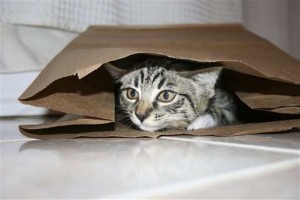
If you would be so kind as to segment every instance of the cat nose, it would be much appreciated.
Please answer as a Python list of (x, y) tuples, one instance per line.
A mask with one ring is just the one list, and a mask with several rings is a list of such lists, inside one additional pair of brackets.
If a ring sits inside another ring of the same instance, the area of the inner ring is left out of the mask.
[(143, 114), (136, 113), (136, 116), (142, 123), (146, 118), (147, 117), (146, 114), (142, 113)]
[(142, 122), (149, 116), (152, 110), (152, 109), (149, 104), (148, 102), (142, 101), (141, 102), (140, 101), (136, 107), (135, 112), (136, 117)]

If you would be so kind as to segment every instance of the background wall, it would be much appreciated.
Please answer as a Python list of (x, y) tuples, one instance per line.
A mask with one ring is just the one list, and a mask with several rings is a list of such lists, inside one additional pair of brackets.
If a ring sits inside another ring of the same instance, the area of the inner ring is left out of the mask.
[(79, 32), (83, 31), (90, 25), (136, 25), (181, 24), (226, 23), (240, 23), (253, 32), (269, 40), (300, 61), (300, 0), (129, 0), (25, 0), (0, 0), (0, 18), (1, 22), (6, 23), (52, 27), (70, 31)]
[(243, 19), (242, 21), (245, 27), (255, 33), (271, 41), (276, 45), (294, 57), (300, 60), (300, 0), (243, 0)]

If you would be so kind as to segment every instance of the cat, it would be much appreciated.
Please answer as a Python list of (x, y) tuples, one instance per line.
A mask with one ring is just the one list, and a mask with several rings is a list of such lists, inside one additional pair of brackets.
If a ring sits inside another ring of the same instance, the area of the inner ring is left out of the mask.
[(182, 69), (187, 68), (174, 59), (162, 58), (152, 58), (140, 63), (135, 64), (131, 71), (124, 70), (111, 65), (105, 67), (109, 72), (117, 81), (120, 85), (118, 91), (118, 107), (120, 112), (126, 115), (135, 126), (142, 130), (151, 132), (172, 129), (180, 129), (193, 130), (234, 123), (236, 120), (235, 112), (236, 108), (233, 98), (225, 90), (220, 87), (219, 81), (222, 70), (222, 67), (215, 67), (199, 70), (188, 71)]

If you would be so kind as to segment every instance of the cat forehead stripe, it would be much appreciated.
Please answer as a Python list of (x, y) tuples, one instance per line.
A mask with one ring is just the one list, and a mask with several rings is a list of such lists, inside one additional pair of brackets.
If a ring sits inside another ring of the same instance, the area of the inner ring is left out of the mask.
[(136, 76), (134, 79), (134, 85), (137, 89), (138, 88), (139, 76)]
[(142, 69), (140, 73), (141, 77), (141, 84), (145, 83), (144, 82), (144, 71)]
[(158, 78), (160, 74), (158, 73), (153, 77), (152, 82), (153, 84), (157, 78)]
[(152, 71), (148, 68), (143, 68), (142, 71), (143, 69), (147, 77), (145, 78), (145, 82), (150, 82), (151, 81), (151, 77), (150, 77), (152, 73)]
[(152, 83), (153, 83), (157, 80), (159, 79), (157, 78), (162, 78), (164, 69), (162, 68), (155, 67), (155, 70), (153, 74), (152, 73), (153, 80), (152, 78)]
[(158, 89), (162, 89), (161, 88), (165, 82), (166, 81), (165, 77), (161, 77), (163, 78), (161, 79), (158, 85)]
[[(154, 82), (152, 81), (151, 80), (153, 76), (153, 74), (157, 73), (156, 72), (156, 69), (152, 67), (144, 67), (146, 68), (142, 68), (140, 71), (139, 76), (140, 76), (142, 80), (141, 79), (141, 83), (144, 83), (144, 81), (147, 83), (153, 82), (152, 83)], [(147, 78), (144, 78), (145, 77)]]

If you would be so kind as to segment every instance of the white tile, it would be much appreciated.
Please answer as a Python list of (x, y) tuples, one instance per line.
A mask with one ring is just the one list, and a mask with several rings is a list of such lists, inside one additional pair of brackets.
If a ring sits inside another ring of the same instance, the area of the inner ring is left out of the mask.
[(43, 140), (8, 142), (0, 142), (1, 156), (1, 198), (96, 198), (125, 195), (160, 187), (202, 179), (208, 179), (212, 177), (225, 175), (237, 171), (255, 168), (297, 158), (297, 155), (231, 147), (194, 142), (160, 139), (112, 139), (88, 139), (66, 140)]
[[(160, 139), (123, 139), (119, 138), (99, 139), (53, 140), (34, 140), (21, 135), (18, 129), (19, 124), (36, 124), (51, 120), (51, 118), (5, 118), (0, 120), (1, 129), (0, 138), (0, 177), (0, 198), (86, 198), (119, 197), (125, 196), (150, 198), (149, 191), (160, 191), (159, 195), (151, 197), (169, 198), (178, 197), (186, 197), (221, 198), (225, 195), (231, 198), (237, 198), (272, 197), (276, 196), (284, 198), (293, 197), (298, 192), (296, 183), (299, 177), (298, 169), (287, 169), (280, 172), (276, 169), (270, 168), (270, 173), (262, 174), (256, 173), (256, 169), (264, 168), (294, 159), (300, 159), (298, 150), (299, 140), (298, 133), (256, 135), (220, 138), (216, 137), (164, 137)], [(240, 172), (247, 171), (255, 170), (252, 177), (242, 175), (238, 176)], [(273, 192), (269, 194), (265, 185), (269, 185)], [(219, 180), (223, 180), (210, 185), (210, 180)], [(200, 179), (201, 185), (188, 185), (192, 183), (197, 183)], [(220, 192), (214, 193), (217, 188)], [(175, 185), (180, 185), (176, 189)]]
[(245, 135), (239, 136), (225, 137), (203, 136), (186, 136), (166, 137), (167, 138), (176, 139), (183, 140), (181, 139), (186, 139), (192, 141), (200, 141), (221, 143), (232, 144), (249, 145), (253, 146), (262, 147), (279, 148), (298, 151), (300, 154), (300, 131), (294, 131), (296, 132), (274, 133), (265, 134)]
[(238, 179), (216, 183), (212, 185), (205, 187), (201, 190), (193, 189), (195, 190), (190, 190), (189, 194), (194, 194), (189, 197), (213, 198), (222, 199), (225, 197), (231, 199), (296, 199), (300, 199), (300, 168), (299, 164), (292, 165), (288, 168), (283, 170), (279, 169), (274, 169), (270, 168), (270, 172), (263, 174), (251, 174), (254, 176), (248, 176), (242, 177)]
[(132, 194), (127, 194), (124, 198), (139, 198), (146, 199), (144, 198), (166, 199), (164, 198), (172, 199), (176, 198), (185, 199), (300, 199), (300, 164), (299, 159), (293, 160), (285, 161), (278, 163), (260, 167), (237, 171), (217, 177), (211, 177), (207, 179), (201, 179), (170, 186), (166, 188), (158, 188), (150, 190), (142, 191)]

